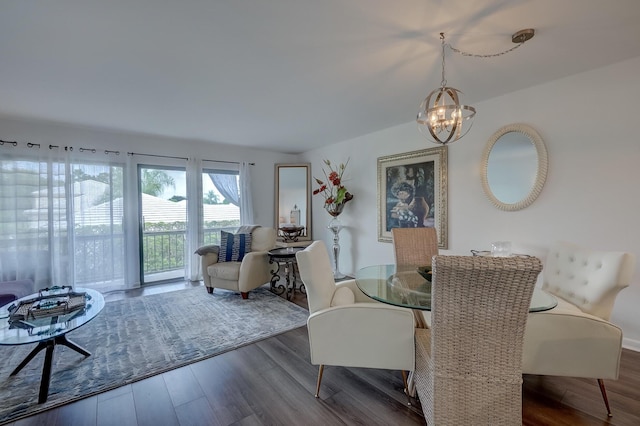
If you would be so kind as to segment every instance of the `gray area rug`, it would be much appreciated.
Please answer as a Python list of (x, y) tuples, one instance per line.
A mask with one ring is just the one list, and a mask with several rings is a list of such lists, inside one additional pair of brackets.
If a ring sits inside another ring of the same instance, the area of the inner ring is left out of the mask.
[(36, 345), (0, 346), (0, 425), (4, 423), (133, 382), (225, 352), (304, 325), (308, 316), (308, 311), (273, 294), (265, 288), (259, 288), (249, 293), (249, 300), (243, 300), (240, 295), (220, 290), (209, 296), (203, 287), (108, 302), (102, 312), (88, 324), (68, 334), (68, 338), (91, 352), (92, 356), (86, 357), (64, 346), (56, 345), (48, 400), (43, 405), (37, 402), (45, 351), (41, 351), (17, 376), (9, 377), (11, 372)]

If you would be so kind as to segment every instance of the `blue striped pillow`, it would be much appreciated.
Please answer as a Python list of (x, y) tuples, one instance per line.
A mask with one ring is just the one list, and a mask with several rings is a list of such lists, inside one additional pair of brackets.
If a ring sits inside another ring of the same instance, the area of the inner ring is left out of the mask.
[(242, 261), (243, 257), (251, 250), (251, 234), (234, 234), (223, 231), (221, 231), (221, 241), (218, 262), (237, 262)]

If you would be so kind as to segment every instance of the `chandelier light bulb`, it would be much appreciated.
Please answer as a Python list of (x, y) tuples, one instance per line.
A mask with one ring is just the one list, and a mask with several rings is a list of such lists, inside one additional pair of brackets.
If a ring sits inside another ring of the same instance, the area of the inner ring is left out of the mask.
[(428, 138), (436, 143), (445, 144), (456, 141), (466, 134), (470, 129), (475, 112), (475, 108), (470, 106), (461, 104), (457, 89), (445, 86), (432, 91), (422, 103), (417, 116), (417, 122), (420, 132)]

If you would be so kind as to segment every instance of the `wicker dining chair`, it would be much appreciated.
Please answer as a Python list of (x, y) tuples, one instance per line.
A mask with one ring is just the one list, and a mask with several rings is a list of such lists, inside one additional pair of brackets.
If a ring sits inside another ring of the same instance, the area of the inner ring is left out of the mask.
[(416, 368), (414, 378), (427, 425), (519, 425), (522, 421), (522, 357), (523, 337), (531, 298), (537, 277), (542, 268), (540, 260), (534, 257), (509, 257), (435, 256), (433, 263), (432, 294), (432, 323), (430, 329), (416, 329)]
[(438, 254), (438, 244), (436, 228), (392, 228), (392, 232), (395, 260), (396, 265), (403, 266), (424, 266), (431, 265), (431, 260), (433, 256)]
[[(391, 228), (393, 243), (395, 260), (395, 264), (399, 266), (430, 266), (432, 261), (432, 257), (438, 254), (438, 242), (436, 228)], [(431, 323), (431, 312), (414, 310), (414, 314), (417, 328), (429, 328)], [(421, 279), (417, 274), (414, 279)]]

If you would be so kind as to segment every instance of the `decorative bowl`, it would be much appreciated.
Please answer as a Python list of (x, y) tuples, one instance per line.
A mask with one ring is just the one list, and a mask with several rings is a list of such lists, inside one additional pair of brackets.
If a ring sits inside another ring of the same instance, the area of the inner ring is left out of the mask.
[(432, 267), (430, 266), (421, 266), (417, 268), (417, 272), (424, 278), (428, 281), (431, 282), (432, 278)]

